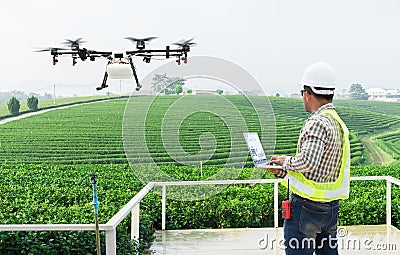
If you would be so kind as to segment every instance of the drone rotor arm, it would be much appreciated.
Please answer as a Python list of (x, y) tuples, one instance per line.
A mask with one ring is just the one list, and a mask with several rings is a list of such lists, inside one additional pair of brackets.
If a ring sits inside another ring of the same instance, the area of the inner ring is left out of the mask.
[(102, 57), (107, 58), (111, 56), (112, 54), (112, 52), (98, 51), (93, 50), (89, 50), (87, 51), (88, 57), (89, 57), (91, 61), (95, 61), (96, 58), (98, 58)]

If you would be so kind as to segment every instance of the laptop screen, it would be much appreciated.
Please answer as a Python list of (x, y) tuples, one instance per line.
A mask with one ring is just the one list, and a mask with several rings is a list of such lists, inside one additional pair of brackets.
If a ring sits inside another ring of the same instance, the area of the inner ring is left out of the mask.
[(262, 164), (267, 162), (267, 159), (263, 148), (259, 138), (258, 133), (254, 132), (246, 132), (244, 133), (243, 133), (246, 143), (250, 152), (250, 154), (255, 165)]

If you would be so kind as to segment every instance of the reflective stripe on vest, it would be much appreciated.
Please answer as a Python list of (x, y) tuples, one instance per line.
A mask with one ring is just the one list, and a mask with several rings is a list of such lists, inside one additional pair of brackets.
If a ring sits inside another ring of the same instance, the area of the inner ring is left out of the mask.
[(340, 131), (343, 132), (341, 136), (342, 148), (341, 166), (339, 176), (335, 182), (319, 183), (308, 179), (301, 173), (288, 170), (287, 173), (282, 183), (286, 188), (289, 180), (291, 190), (298, 195), (305, 198), (316, 201), (322, 201), (327, 202), (340, 199), (346, 199), (349, 197), (350, 179), (350, 151), (349, 132), (346, 126), (334, 110), (323, 110), (320, 114), (326, 114), (333, 118), (339, 125)]

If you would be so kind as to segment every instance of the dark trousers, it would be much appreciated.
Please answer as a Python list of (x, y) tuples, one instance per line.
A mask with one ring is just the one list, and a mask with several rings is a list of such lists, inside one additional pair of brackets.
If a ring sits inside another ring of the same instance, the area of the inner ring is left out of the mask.
[(315, 252), (316, 255), (338, 255), (338, 247), (336, 234), (338, 217), (339, 203), (338, 201), (334, 201), (325, 203), (315, 202), (301, 197), (293, 193), (290, 200), (291, 202), (291, 217), (289, 220), (285, 219), (284, 224), (284, 233), (286, 253), (288, 255), (311, 255)]

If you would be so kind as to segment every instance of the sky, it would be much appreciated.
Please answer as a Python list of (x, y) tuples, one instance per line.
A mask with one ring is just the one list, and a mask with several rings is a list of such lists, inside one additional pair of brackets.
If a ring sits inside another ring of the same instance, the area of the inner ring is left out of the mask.
[[(42, 94), (46, 92), (53, 94), (54, 84), (58, 95), (101, 95), (107, 91), (96, 92), (95, 88), (102, 82), (106, 60), (80, 62), (73, 68), (69, 58), (60, 58), (59, 63), (53, 67), (50, 53), (36, 53), (37, 47), (60, 47), (65, 39), (85, 38), (85, 48), (118, 52), (135, 49), (135, 45), (123, 38), (158, 36), (147, 48), (162, 48), (181, 39), (195, 38), (197, 45), (191, 51), (191, 56), (211, 56), (225, 59), (241, 66), (257, 79), (269, 95), (299, 93), (299, 84), (305, 67), (316, 61), (324, 61), (336, 68), (338, 91), (348, 90), (352, 83), (360, 83), (365, 87), (400, 88), (399, 66), (400, 54), (400, 0), (256, 0), (206, 0), (198, 1), (182, 0), (110, 1), (98, 0), (94, 1), (8, 0), (1, 0), (0, 5), (1, 42), (0, 53), (1, 58), (0, 67), (1, 72), (0, 91), (18, 90)], [(147, 64), (138, 59), (134, 59), (140, 80), (166, 61), (156, 61)], [(134, 82), (129, 80), (113, 80), (109, 92), (118, 93), (119, 89), (133, 91)]]

